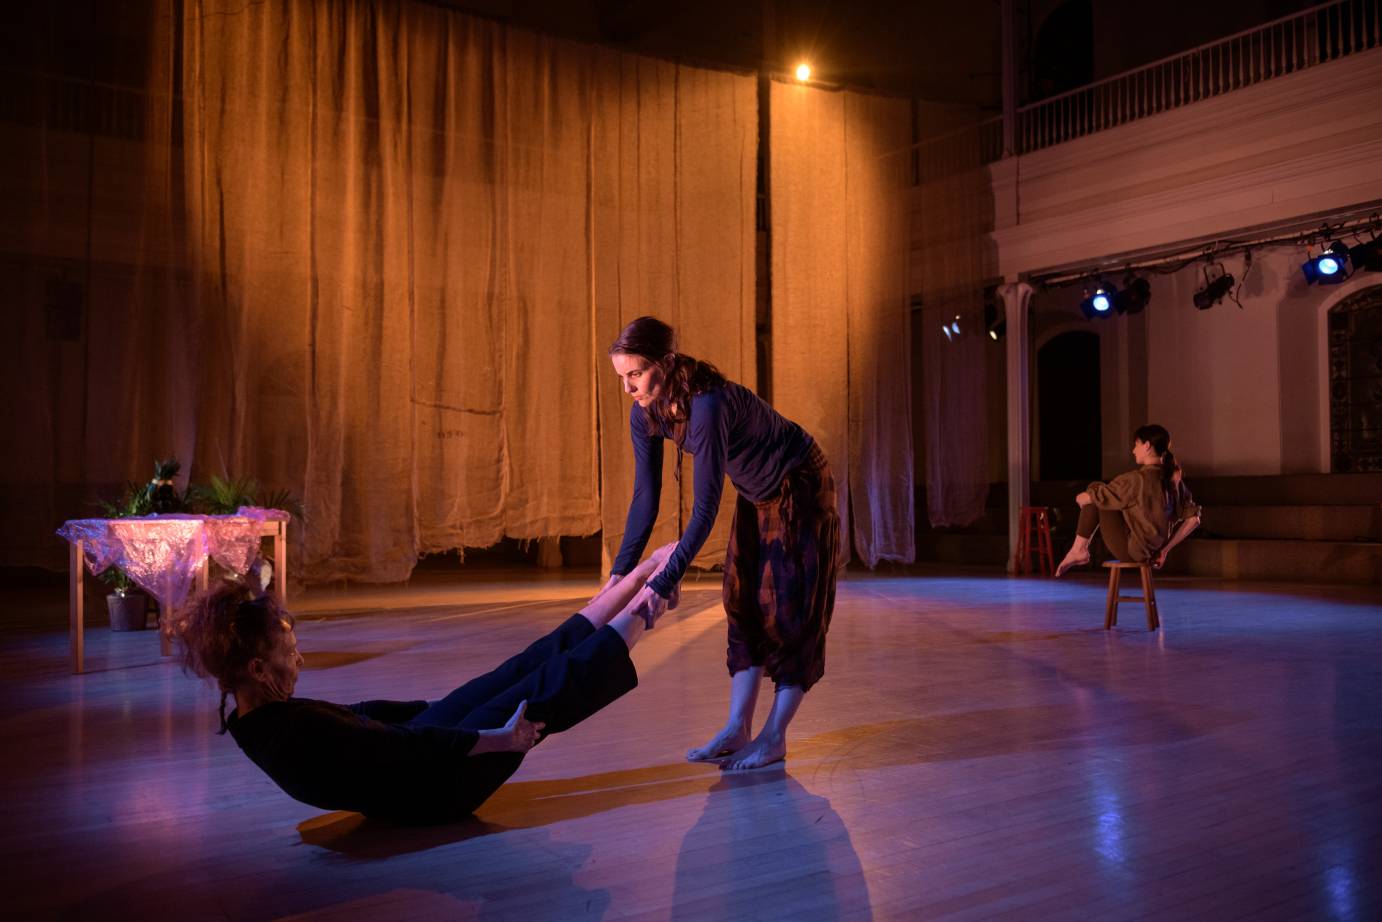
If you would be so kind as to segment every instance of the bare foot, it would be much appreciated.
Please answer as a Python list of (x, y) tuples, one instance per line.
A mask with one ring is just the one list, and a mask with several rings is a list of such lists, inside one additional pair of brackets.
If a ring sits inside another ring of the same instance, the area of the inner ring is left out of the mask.
[(1091, 556), (1087, 553), (1081, 557), (1074, 556), (1073, 553), (1067, 555), (1061, 562), (1055, 571), (1054, 576), (1058, 578), (1064, 573), (1077, 566), (1081, 566), (1090, 562)]
[(735, 754), (747, 745), (749, 738), (747, 729), (726, 727), (705, 745), (688, 751), (686, 755), (687, 760), (691, 762), (715, 761)]
[(747, 746), (734, 753), (721, 764), (721, 769), (727, 771), (735, 771), (759, 768), (786, 760), (786, 742), (783, 736), (769, 736), (764, 732)]

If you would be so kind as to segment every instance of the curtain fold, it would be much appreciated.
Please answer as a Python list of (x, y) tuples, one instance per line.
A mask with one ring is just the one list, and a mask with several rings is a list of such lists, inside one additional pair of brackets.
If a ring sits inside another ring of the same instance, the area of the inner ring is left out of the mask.
[[(301, 560), (308, 579), (406, 579), (419, 553), (524, 538), (604, 532), (607, 549), (619, 540), (631, 485), (627, 406), (603, 352), (624, 320), (651, 311), (680, 326), (686, 350), (723, 364), (733, 378), (754, 374), (739, 348), (752, 317), (752, 131), (756, 123), (752, 78), (707, 72), (537, 35), (419, 4), (282, 3), (250, 6), (207, 0), (186, 5), (183, 64), (188, 199), (196, 232), (193, 256), (207, 341), (226, 345), (202, 370), (197, 459), (300, 486), (311, 517)], [(671, 472), (657, 540), (668, 540), (681, 516)]]
[[(595, 343), (600, 440), (603, 541), (606, 569), (622, 541), (633, 481), (633, 462), (628, 429), (631, 402), (605, 356), (623, 326), (638, 315), (653, 314), (676, 327), (680, 351), (714, 363), (728, 377), (753, 388), (757, 377), (754, 334), (755, 185), (757, 126), (756, 82), (754, 78), (685, 67), (605, 50), (598, 68), (600, 110), (594, 137)], [(669, 442), (665, 451), (662, 500), (649, 547), (676, 540), (689, 518), (693, 499), (693, 458), (685, 457), (680, 485), (675, 478), (676, 450)], [(707, 567), (723, 564), (736, 493), (726, 480), (719, 518), (694, 564)]]
[(914, 200), (914, 275), (922, 300), (923, 443), (928, 519), (932, 526), (966, 526), (984, 516), (990, 486), (988, 372), (993, 350), (984, 328), (983, 285), (992, 272), (987, 223), (991, 223), (992, 194), (986, 172), (980, 165), (979, 132), (971, 130), (950, 132), (939, 142), (921, 146), (923, 181), (916, 189)]
[(871, 568), (881, 560), (911, 561), (915, 557), (910, 386), (910, 336), (908, 324), (906, 191), (909, 178), (910, 107), (907, 101), (774, 82), (771, 99), (771, 203), (773, 244), (772, 401), (781, 412), (803, 425), (819, 442), (831, 463), (839, 491), (841, 523), (863, 563)]

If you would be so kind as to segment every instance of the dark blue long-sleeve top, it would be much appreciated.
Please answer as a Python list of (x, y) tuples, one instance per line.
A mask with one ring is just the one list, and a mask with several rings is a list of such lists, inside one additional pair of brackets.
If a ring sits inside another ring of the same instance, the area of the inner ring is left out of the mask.
[[(776, 494), (785, 475), (806, 459), (813, 444), (811, 436), (748, 389), (731, 381), (722, 386), (692, 397), (682, 448), (694, 457), (694, 502), (690, 519), (665, 569), (648, 584), (661, 596), (668, 597), (708, 537), (719, 509), (726, 474), (740, 494), (751, 502), (762, 502)], [(662, 479), (664, 436), (651, 431), (646, 412), (635, 403), (630, 411), (630, 430), (635, 460), (635, 483), (623, 541), (611, 572), (615, 574), (630, 573), (642, 555), (658, 514)]]

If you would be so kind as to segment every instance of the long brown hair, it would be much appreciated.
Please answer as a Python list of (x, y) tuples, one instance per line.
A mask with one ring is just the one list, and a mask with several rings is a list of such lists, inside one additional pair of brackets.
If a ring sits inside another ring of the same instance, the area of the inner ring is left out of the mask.
[(1164, 427), (1154, 424), (1147, 424), (1134, 431), (1134, 439), (1146, 443), (1162, 457), (1161, 470), (1163, 488), (1168, 494), (1172, 492), (1181, 475), (1181, 468), (1170, 448), (1171, 436)]
[(269, 657), (278, 634), (286, 630), (284, 624), (293, 625), (293, 616), (271, 595), (263, 595), (241, 583), (222, 581), (194, 600), (185, 619), (179, 625), (178, 635), (182, 643), (181, 660), (184, 670), (201, 677), (215, 680), (221, 692), (219, 733), (226, 733), (226, 698), (240, 685), (248, 681), (248, 669), (252, 659)]
[(626, 325), (608, 351), (609, 355), (622, 354), (640, 357), (659, 368), (663, 377), (660, 393), (644, 408), (652, 432), (676, 440), (676, 424), (685, 421), (689, 412), (691, 397), (724, 385), (727, 378), (712, 364), (677, 352), (675, 332), (671, 326), (652, 316), (641, 316)]

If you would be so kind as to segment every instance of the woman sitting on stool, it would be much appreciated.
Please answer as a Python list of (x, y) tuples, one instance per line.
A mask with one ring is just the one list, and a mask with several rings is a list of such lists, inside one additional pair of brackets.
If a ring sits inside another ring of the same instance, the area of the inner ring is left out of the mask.
[(1159, 569), (1170, 551), (1200, 525), (1201, 507), (1195, 504), (1170, 447), (1170, 434), (1160, 425), (1145, 425), (1135, 431), (1132, 452), (1139, 468), (1119, 476), (1109, 483), (1094, 482), (1076, 498), (1080, 508), (1076, 537), (1071, 548), (1056, 570), (1057, 578), (1073, 567), (1090, 562), (1089, 544), (1096, 531), (1102, 529), (1104, 544), (1119, 561), (1151, 564)]
[[(297, 650), (292, 617), (274, 598), (227, 582), (198, 598), (181, 630), (186, 668), (217, 681), (221, 690), (221, 723), (248, 757), (292, 798), (322, 809), (358, 811), (372, 817), (407, 823), (451, 822), (468, 815), (515, 773), (526, 753), (546, 736), (568, 729), (615, 700), (638, 684), (629, 651), (653, 619), (634, 614), (629, 603), (665, 563), (675, 545), (668, 545), (601, 592), (562, 625), (492, 671), (465, 684), (438, 701), (366, 701), (349, 706), (292, 697), (302, 659)], [(226, 696), (234, 696), (235, 710), (225, 716)]]

